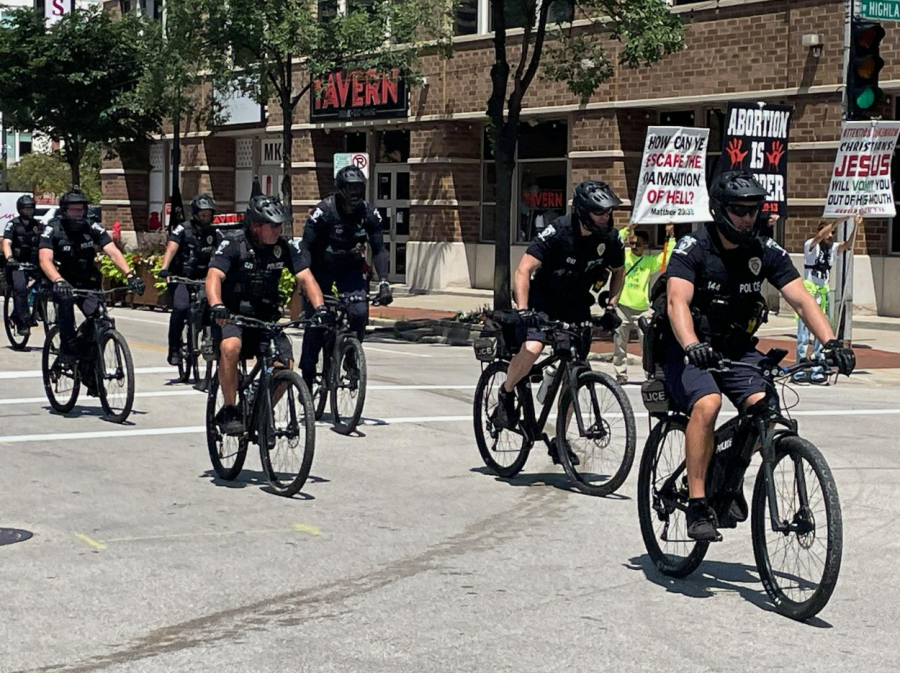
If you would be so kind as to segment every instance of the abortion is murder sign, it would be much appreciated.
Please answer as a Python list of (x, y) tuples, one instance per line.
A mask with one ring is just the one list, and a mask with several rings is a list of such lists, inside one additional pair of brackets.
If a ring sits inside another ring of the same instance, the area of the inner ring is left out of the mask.
[(744, 170), (752, 173), (768, 191), (768, 200), (763, 206), (763, 212), (780, 215), (783, 220), (787, 214), (787, 151), (792, 107), (781, 105), (738, 102), (729, 104), (726, 116), (726, 126), (717, 174), (728, 171)]

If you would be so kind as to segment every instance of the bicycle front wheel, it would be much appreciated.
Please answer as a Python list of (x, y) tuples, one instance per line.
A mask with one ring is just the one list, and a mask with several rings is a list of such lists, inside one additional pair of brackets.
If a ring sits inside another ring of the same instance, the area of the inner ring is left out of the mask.
[(62, 366), (59, 362), (61, 338), (59, 332), (59, 326), (49, 329), (42, 352), (42, 375), (45, 391), (52, 409), (60, 413), (69, 413), (76, 404), (80, 388), (80, 382), (75, 372), (75, 366)]
[(109, 330), (102, 336), (100, 344), (100, 357), (97, 363), (100, 385), (98, 390), (102, 406), (109, 421), (122, 424), (128, 417), (132, 409), (135, 390), (134, 370), (132, 356), (124, 336), (115, 330)]
[(260, 433), (260, 449), (262, 465), (271, 486), (278, 494), (289, 497), (299, 492), (308, 478), (314, 454), (315, 442), (315, 413), (311, 395), (301, 376), (292, 370), (281, 370), (272, 377), (272, 385), (269, 427), (265, 433)]
[(365, 355), (361, 344), (356, 337), (346, 337), (338, 342), (332, 362), (331, 373), (331, 405), (335, 431), (345, 435), (355, 430), (360, 420), (365, 402), (367, 374)]
[(315, 419), (318, 421), (322, 419), (328, 403), (329, 393), (330, 369), (331, 359), (326, 348), (321, 348), (319, 352), (315, 375), (313, 385), (311, 392), (315, 411)]
[(637, 498), (640, 528), (647, 552), (657, 568), (665, 575), (680, 578), (690, 575), (701, 564), (710, 542), (698, 542), (688, 537), (686, 515), (689, 497), (685, 459), (685, 421), (681, 418), (659, 422), (652, 430), (645, 445), (639, 469)]
[(192, 341), (192, 329), (189, 321), (186, 321), (182, 329), (181, 337), (180, 341), (181, 345), (178, 353), (179, 357), (178, 366), (178, 383), (186, 383), (190, 381), (192, 372), (191, 359), (191, 355), (193, 346)]
[[(588, 371), (579, 376), (576, 392), (567, 389), (560, 400), (556, 433), (559, 458), (569, 478), (576, 482), (576, 488), (589, 495), (606, 496), (616, 491), (626, 479), (633, 464), (636, 448), (636, 428), (632, 407), (623, 389), (610, 377), (604, 373)], [(580, 431), (575, 404), (576, 397), (584, 432)], [(573, 456), (577, 457), (578, 465), (573, 460)]]
[(795, 436), (787, 436), (778, 443), (773, 473), (779, 523), (787, 529), (783, 531), (772, 531), (771, 513), (767, 491), (765, 463), (758, 473), (753, 495), (751, 527), (755, 560), (765, 590), (779, 612), (796, 620), (806, 620), (817, 614), (827, 605), (836, 585), (841, 564), (843, 542), (841, 509), (836, 486), (831, 471), (819, 450), (811, 442)]
[(4, 310), (4, 327), (11, 347), (15, 350), (24, 350), (30, 338), (30, 331), (23, 336), (19, 336), (13, 319), (14, 313), (14, 305), (13, 288), (8, 286), (5, 293)]

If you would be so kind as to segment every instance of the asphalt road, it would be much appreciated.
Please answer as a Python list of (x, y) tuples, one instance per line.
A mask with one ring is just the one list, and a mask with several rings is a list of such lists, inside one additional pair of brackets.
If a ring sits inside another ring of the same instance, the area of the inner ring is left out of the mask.
[[(619, 494), (602, 500), (575, 493), (541, 447), (534, 450), (520, 478), (500, 481), (484, 471), (471, 432), (471, 400), (479, 368), (469, 349), (372, 339), (367, 345), (370, 379), (364, 437), (342, 437), (320, 426), (311, 477), (300, 496), (287, 500), (269, 492), (253, 449), (239, 481), (223, 483), (212, 475), (202, 428), (205, 397), (172, 383), (164, 359), (167, 315), (118, 310), (114, 313), (134, 352), (139, 392), (130, 424), (118, 427), (101, 419), (99, 401), (87, 398), (69, 418), (49, 413), (39, 375), (40, 352), (16, 353), (0, 347), (0, 527), (28, 530), (33, 538), (0, 547), (0, 671), (215, 671), (219, 673), (284, 670), (389, 672), (614, 670), (623, 671), (895, 670), (900, 620), (900, 575), (896, 572), (900, 541), (900, 446), (900, 377), (867, 373), (835, 388), (804, 388), (799, 408), (802, 433), (823, 450), (836, 476), (843, 510), (845, 550), (839, 583), (829, 606), (812, 623), (795, 623), (774, 613), (757, 578), (748, 526), (728, 531), (698, 571), (686, 581), (659, 576), (647, 558), (638, 527), (635, 496), (637, 464)], [(639, 418), (639, 453), (648, 430), (646, 416)], [(637, 411), (642, 411), (635, 386), (628, 386)]]

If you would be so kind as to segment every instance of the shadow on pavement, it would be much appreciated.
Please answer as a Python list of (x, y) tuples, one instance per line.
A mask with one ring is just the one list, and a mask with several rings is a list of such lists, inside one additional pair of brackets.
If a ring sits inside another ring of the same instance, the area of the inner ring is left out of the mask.
[[(530, 487), (540, 485), (549, 486), (564, 491), (580, 495), (587, 495), (580, 492), (564, 472), (522, 473), (512, 478), (505, 478), (497, 476), (487, 467), (481, 466), (469, 469), (472, 472), (493, 477), (495, 481), (517, 487)], [(630, 497), (614, 493), (604, 498), (608, 500), (631, 500)]]
[[(249, 486), (259, 486), (262, 491), (274, 495), (280, 495), (271, 488), (265, 474), (261, 471), (244, 468), (235, 480), (230, 481), (220, 478), (213, 469), (205, 471), (201, 476), (209, 479), (215, 486), (231, 489), (240, 489)], [(330, 480), (310, 474), (305, 485), (330, 482)], [(316, 500), (313, 495), (301, 491), (290, 499), (305, 500), (303, 501)]]
[[(779, 614), (769, 599), (761, 585), (756, 567), (740, 563), (729, 563), (713, 561), (704, 561), (698, 569), (688, 578), (680, 579), (667, 576), (661, 573), (647, 554), (630, 558), (630, 562), (622, 565), (631, 570), (642, 571), (648, 580), (670, 592), (694, 598), (710, 598), (719, 593), (732, 592), (739, 594), (743, 599), (764, 611)], [(801, 623), (817, 628), (834, 628), (831, 624), (818, 617), (814, 617)]]

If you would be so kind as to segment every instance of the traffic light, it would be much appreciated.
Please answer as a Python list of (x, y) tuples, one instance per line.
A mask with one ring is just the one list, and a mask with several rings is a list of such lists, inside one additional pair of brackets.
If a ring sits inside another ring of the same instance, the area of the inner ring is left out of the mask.
[(884, 66), (884, 61), (879, 54), (880, 43), (885, 36), (885, 30), (880, 24), (853, 18), (851, 26), (851, 41), (849, 67), (847, 78), (847, 92), (849, 104), (849, 120), (867, 120), (876, 112), (883, 97), (882, 91), (878, 85), (879, 74)]

